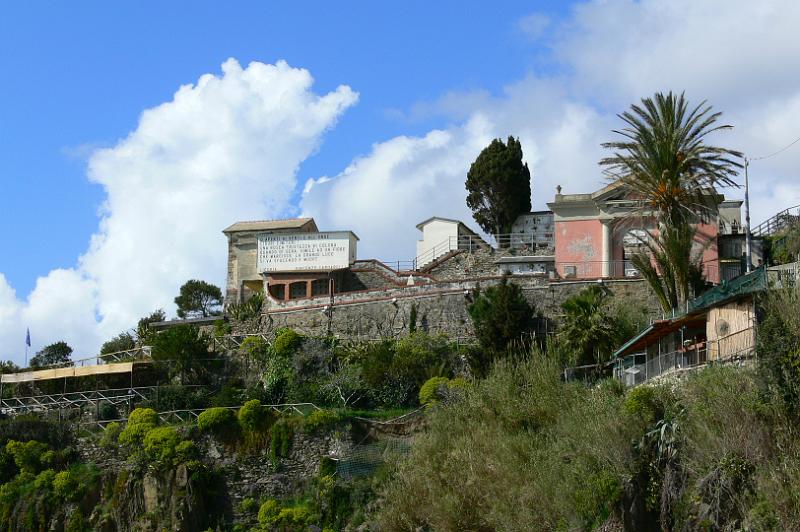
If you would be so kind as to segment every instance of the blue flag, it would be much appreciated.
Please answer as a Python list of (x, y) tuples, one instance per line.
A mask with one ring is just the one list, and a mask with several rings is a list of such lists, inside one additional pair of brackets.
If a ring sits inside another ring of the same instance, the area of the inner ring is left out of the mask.
[(26, 344), (29, 348), (31, 345), (31, 341), (29, 328), (27, 329), (26, 340)]

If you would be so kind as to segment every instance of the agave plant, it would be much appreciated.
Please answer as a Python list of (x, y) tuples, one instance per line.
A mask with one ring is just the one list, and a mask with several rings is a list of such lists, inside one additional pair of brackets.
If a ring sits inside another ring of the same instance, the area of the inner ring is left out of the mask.
[(737, 161), (743, 156), (740, 152), (706, 144), (707, 135), (732, 126), (717, 124), (722, 113), (713, 111), (705, 100), (691, 110), (683, 94), (677, 95), (656, 93), (653, 98), (643, 98), (640, 105), (633, 104), (630, 110), (618, 115), (628, 126), (612, 132), (622, 136), (623, 140), (604, 143), (603, 147), (614, 151), (613, 155), (600, 161), (614, 179), (622, 182), (641, 203), (638, 215), (647, 213), (656, 217), (660, 225), (680, 225), (695, 221), (698, 216), (705, 217), (713, 211), (719, 201), (716, 193), (717, 187), (738, 186), (733, 179), (742, 165)]

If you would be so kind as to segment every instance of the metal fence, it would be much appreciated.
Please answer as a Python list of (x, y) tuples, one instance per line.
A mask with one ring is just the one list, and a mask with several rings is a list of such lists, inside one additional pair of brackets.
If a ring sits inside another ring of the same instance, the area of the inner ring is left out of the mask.
[(336, 473), (338, 477), (344, 480), (370, 475), (379, 467), (396, 456), (401, 456), (408, 453), (410, 449), (410, 443), (402, 440), (386, 440), (373, 443), (353, 446), (342, 454), (336, 462)]
[(629, 362), (619, 361), (613, 370), (613, 376), (628, 386), (634, 386), (672, 372), (702, 366), (709, 363), (730, 361), (750, 358), (756, 356), (755, 343), (755, 328), (748, 328), (719, 339), (708, 341), (704, 347), (700, 348), (669, 352), (647, 359), (647, 355), (643, 353), (632, 355), (625, 359)]

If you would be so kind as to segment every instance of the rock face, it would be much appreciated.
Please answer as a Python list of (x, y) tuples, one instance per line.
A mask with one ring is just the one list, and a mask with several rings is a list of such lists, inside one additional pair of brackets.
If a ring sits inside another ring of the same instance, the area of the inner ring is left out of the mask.
[[(295, 433), (287, 456), (274, 459), (270, 457), (268, 444), (244, 450), (226, 446), (207, 436), (199, 442), (203, 463), (216, 473), (210, 478), (195, 478), (185, 464), (163, 471), (138, 472), (122, 457), (87, 440), (79, 440), (78, 449), (84, 461), (98, 464), (103, 474), (97, 490), (83, 506), (83, 513), (95, 529), (112, 532), (154, 532), (164, 530), (183, 532), (199, 531), (235, 523), (252, 526), (256, 524), (256, 515), (241, 509), (243, 499), (282, 498), (299, 493), (310, 479), (317, 475), (322, 459), (340, 454), (352, 446), (349, 423), (345, 423), (332, 432), (328, 431), (317, 434)], [(50, 520), (51, 530), (63, 530), (71, 508), (65, 508)], [(11, 528), (18, 531), (26, 528)]]

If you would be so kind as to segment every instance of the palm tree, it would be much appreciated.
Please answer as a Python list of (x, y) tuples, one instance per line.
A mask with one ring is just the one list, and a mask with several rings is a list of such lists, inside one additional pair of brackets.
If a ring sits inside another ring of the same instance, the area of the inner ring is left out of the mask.
[(713, 111), (705, 100), (690, 111), (683, 93), (677, 95), (656, 93), (653, 98), (642, 98), (641, 106), (633, 104), (630, 110), (618, 115), (628, 127), (612, 132), (622, 136), (623, 140), (604, 143), (603, 147), (613, 150), (614, 154), (601, 160), (600, 164), (606, 167), (613, 178), (622, 182), (641, 203), (638, 215), (649, 214), (655, 216), (661, 224), (678, 225), (694, 221), (698, 216), (705, 217), (712, 212), (718, 202), (716, 187), (738, 186), (733, 180), (741, 166), (737, 159), (743, 156), (737, 151), (705, 144), (707, 135), (732, 126), (716, 124), (722, 113)]
[(620, 181), (639, 202), (630, 217), (655, 220), (656, 227), (643, 242), (649, 252), (640, 253), (632, 258), (632, 263), (649, 283), (667, 313), (692, 297), (692, 285), (700, 270), (699, 261), (692, 254), (697, 221), (709, 219), (720, 202), (717, 187), (738, 186), (733, 179), (742, 165), (736, 159), (743, 157), (740, 152), (706, 144), (707, 135), (732, 126), (717, 124), (722, 113), (716, 112), (704, 101), (690, 110), (683, 93), (679, 95), (656, 93), (653, 98), (643, 98), (640, 105), (633, 104), (630, 110), (618, 115), (628, 126), (612, 132), (622, 136), (623, 140), (604, 143), (603, 147), (613, 150), (614, 154), (601, 160), (614, 180)]
[(605, 296), (603, 289), (598, 286), (591, 286), (567, 299), (561, 305), (563, 311), (562, 322), (559, 328), (559, 344), (565, 351), (567, 362), (574, 365), (599, 364), (607, 360), (615, 345), (616, 339), (616, 329), (613, 318), (606, 313), (603, 307)]

